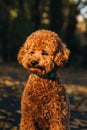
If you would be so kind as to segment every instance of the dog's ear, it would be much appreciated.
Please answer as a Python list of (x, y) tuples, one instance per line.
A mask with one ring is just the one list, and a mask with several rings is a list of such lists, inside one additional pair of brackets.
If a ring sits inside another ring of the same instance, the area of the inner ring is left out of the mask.
[(21, 48), (20, 49), (18, 53), (17, 59), (20, 64), (22, 64), (22, 60), (24, 56), (29, 48), (29, 42), (28, 37), (25, 42)]
[(22, 64), (22, 59), (25, 53), (24, 48), (25, 47), (21, 47), (21, 49), (20, 49), (18, 54), (17, 59), (20, 64)]
[(70, 51), (69, 50), (64, 43), (60, 43), (58, 47), (57, 46), (57, 51), (55, 55), (54, 61), (58, 67), (62, 67), (68, 60)]

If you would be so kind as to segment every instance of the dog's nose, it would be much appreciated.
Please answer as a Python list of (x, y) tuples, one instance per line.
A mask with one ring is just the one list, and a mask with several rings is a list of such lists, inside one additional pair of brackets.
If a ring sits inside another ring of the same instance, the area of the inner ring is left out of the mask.
[(31, 64), (34, 68), (38, 63), (38, 61), (32, 60), (31, 63)]

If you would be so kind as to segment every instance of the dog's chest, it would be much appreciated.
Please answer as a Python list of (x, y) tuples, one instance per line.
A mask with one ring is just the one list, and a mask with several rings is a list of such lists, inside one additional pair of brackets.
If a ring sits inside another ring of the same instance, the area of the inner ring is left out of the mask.
[(63, 88), (59, 82), (52, 80), (50, 80), (32, 76), (30, 76), (30, 78), (25, 89), (27, 89), (24, 92), (24, 96), (26, 99), (27, 104), (29, 111), (31, 114), (35, 122), (39, 122), (38, 123), (39, 126), (43, 126), (43, 123), (44, 125), (45, 123), (44, 128), (47, 128), (49, 126), (49, 122), (48, 120), (52, 119), (53, 115), (57, 115), (57, 114), (61, 113), (61, 108), (63, 108), (63, 110), (66, 106), (66, 101), (65, 101), (66, 99), (64, 95), (65, 93)]
[(58, 93), (58, 83), (55, 81), (46, 79), (40, 78), (36, 76), (37, 77), (32, 76), (34, 77), (30, 77), (29, 82), (30, 89), (29, 87), (30, 99), (31, 101), (36, 103), (39, 104), (49, 103), (50, 101), (55, 100), (56, 97), (57, 99)]

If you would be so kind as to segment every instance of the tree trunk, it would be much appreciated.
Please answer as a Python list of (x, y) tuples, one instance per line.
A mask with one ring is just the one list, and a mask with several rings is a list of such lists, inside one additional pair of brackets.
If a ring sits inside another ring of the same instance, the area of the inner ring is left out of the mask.
[(55, 31), (56, 33), (61, 34), (61, 30), (63, 22), (62, 15), (62, 0), (50, 0), (50, 7), (51, 21), (51, 25), (50, 23), (51, 26), (51, 30)]
[(23, 0), (19, 0), (19, 5), (21, 10), (23, 11), (24, 9), (24, 1)]
[(0, 1), (0, 27), (1, 25), (0, 30), (0, 35), (1, 49), (1, 57), (4, 62), (7, 62), (8, 58), (8, 46), (7, 48), (8, 44), (8, 33), (9, 19), (9, 15), (8, 6), (6, 5), (7, 4), (2, 1)]
[(1, 41), (2, 45), (1, 46), (1, 50), (3, 62), (7, 62), (8, 58), (8, 50), (7, 46), (8, 42), (8, 34), (7, 36), (8, 32), (8, 24), (4, 24), (3, 26), (2, 35)]
[(32, 22), (34, 25), (34, 31), (38, 29), (39, 29), (40, 25), (40, 9), (39, 11), (40, 0), (35, 0), (35, 2), (31, 7), (31, 18)]
[(65, 37), (65, 42), (66, 42), (69, 49), (70, 49), (71, 53), (69, 60), (70, 60), (69, 63), (72, 64), (79, 59), (77, 59), (77, 58), (79, 54), (79, 45), (77, 41), (76, 40), (75, 34), (77, 19), (76, 21), (76, 16), (77, 14), (75, 10), (75, 7), (72, 3), (69, 8), (68, 25), (67, 23), (67, 25)]

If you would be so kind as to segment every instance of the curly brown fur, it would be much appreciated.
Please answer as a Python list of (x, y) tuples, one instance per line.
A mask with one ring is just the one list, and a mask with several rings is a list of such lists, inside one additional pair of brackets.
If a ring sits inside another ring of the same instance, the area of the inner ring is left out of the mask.
[[(18, 59), (19, 63), (31, 73), (23, 93), (21, 104), (22, 114), (20, 126), (20, 130), (69, 130), (69, 105), (67, 99), (67, 95), (66, 95), (64, 86), (62, 85), (60, 80), (57, 74), (58, 68), (59, 67), (63, 66), (67, 61), (69, 56), (69, 51), (66, 46), (61, 40), (55, 32), (53, 32), (46, 30), (38, 30), (30, 35), (27, 39), (23, 46), (20, 50), (18, 55)], [(49, 78), (45, 78), (42, 76), (50, 73), (53, 72), (54, 74), (55, 75), (53, 79)]]

